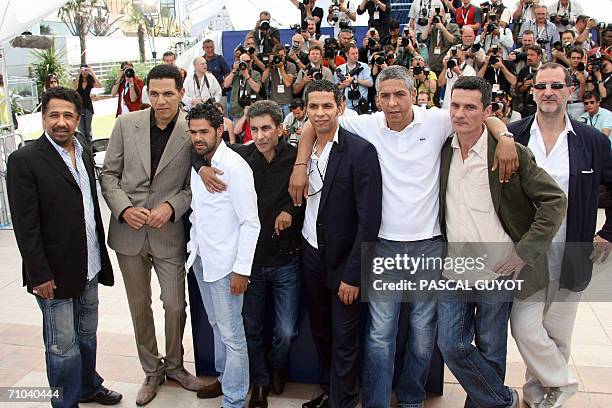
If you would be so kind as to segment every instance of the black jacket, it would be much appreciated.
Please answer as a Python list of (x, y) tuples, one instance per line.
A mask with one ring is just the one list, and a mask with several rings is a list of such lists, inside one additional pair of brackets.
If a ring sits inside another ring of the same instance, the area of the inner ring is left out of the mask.
[[(593, 247), (592, 243), (595, 233), (597, 217), (599, 186), (604, 185), (612, 189), (612, 154), (610, 142), (602, 133), (595, 129), (578, 122), (570, 120), (575, 133), (568, 134), (569, 162), (569, 169), (570, 175), (568, 197), (566, 245), (563, 261), (560, 283), (561, 287), (576, 291), (582, 291), (587, 287), (591, 279), (593, 266), (589, 256)], [(508, 126), (518, 143), (527, 146), (530, 139), (530, 130), (535, 116), (530, 116), (520, 121), (513, 123)], [(604, 226), (597, 234), (608, 241), (612, 241), (612, 207), (605, 208), (606, 214), (606, 221)]]
[[(43, 134), (38, 140), (15, 151), (8, 157), (7, 184), (9, 202), (16, 239), (23, 261), (23, 283), (31, 294), (34, 287), (53, 279), (57, 288), (54, 292), (54, 298), (69, 298), (78, 297), (82, 292), (86, 284), (88, 271), (86, 230), (81, 192), (74, 178), (59, 154)], [(100, 251), (102, 268), (98, 275), (99, 283), (109, 286), (114, 284), (113, 272), (105, 243), (103, 224), (101, 218), (94, 174), (93, 158), (84, 148), (83, 161), (88, 173), (95, 212), (96, 227)]]
[(372, 144), (340, 127), (338, 134), (338, 143), (334, 143), (331, 150), (323, 184), (316, 223), (317, 240), (321, 264), (321, 274), (324, 278), (326, 286), (333, 290), (337, 290), (341, 281), (353, 286), (361, 286), (362, 243), (375, 243), (378, 239), (381, 218), (382, 202), (382, 178), (376, 149)]

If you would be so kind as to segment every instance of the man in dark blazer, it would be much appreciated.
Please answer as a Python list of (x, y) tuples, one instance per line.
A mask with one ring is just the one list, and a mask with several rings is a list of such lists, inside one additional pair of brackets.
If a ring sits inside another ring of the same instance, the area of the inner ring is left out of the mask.
[(12, 153), (8, 158), (7, 188), (16, 239), (23, 261), (23, 285), (35, 296), (43, 315), (43, 329), (49, 386), (60, 388), (63, 399), (51, 401), (54, 407), (76, 407), (81, 402), (95, 402), (107, 405), (117, 404), (121, 399), (121, 395), (102, 386), (103, 380), (96, 371), (96, 335), (98, 316), (98, 283), (108, 286), (114, 285), (113, 272), (106, 248), (94, 175), (93, 158), (74, 137), (82, 109), (82, 100), (76, 91), (58, 87), (47, 91), (42, 98), (42, 116), (45, 133), (35, 142)]
[(359, 391), (359, 350), (361, 306), (360, 295), (362, 243), (376, 243), (381, 219), (382, 179), (376, 151), (373, 145), (338, 126), (338, 117), (341, 113), (341, 93), (333, 83), (322, 80), (311, 83), (305, 92), (305, 98), (308, 115), (317, 137), (309, 163), (295, 163), (307, 167), (309, 176), (309, 190), (302, 233), (302, 273), (313, 338), (319, 356), (320, 382), (324, 393), (302, 406), (307, 408), (314, 407), (353, 408), (358, 403)]
[(514, 301), (511, 316), (512, 332), (527, 368), (526, 382), (523, 388), (524, 399), (529, 406), (559, 407), (577, 391), (578, 382), (571, 373), (568, 362), (571, 349), (571, 338), (580, 294), (589, 284), (592, 275), (593, 261), (605, 260), (610, 251), (612, 236), (612, 207), (606, 208), (606, 221), (602, 229), (596, 233), (599, 185), (612, 186), (612, 161), (610, 141), (595, 129), (570, 119), (566, 113), (566, 105), (574, 90), (571, 77), (567, 70), (557, 63), (548, 63), (541, 66), (536, 75), (533, 90), (537, 111), (535, 115), (509, 125), (517, 142), (529, 147), (535, 157), (537, 164), (551, 174), (568, 197), (568, 209), (551, 248), (548, 253), (548, 282), (542, 289), (538, 301)]

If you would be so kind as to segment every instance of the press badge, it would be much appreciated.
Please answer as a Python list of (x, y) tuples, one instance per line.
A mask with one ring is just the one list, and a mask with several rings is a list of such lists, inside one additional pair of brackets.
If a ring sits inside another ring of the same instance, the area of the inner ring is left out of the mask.
[(439, 47), (434, 47), (434, 54), (436, 55), (440, 55), (441, 53), (441, 48)]
[(500, 91), (500, 85), (496, 83), (492, 85), (492, 92), (495, 93)]
[(379, 20), (380, 17), (379, 12), (380, 11), (375, 11), (373, 15), (373, 19), (375, 20)]
[(277, 93), (283, 93), (285, 92), (285, 88), (283, 84), (279, 84), (278, 86), (277, 84)]

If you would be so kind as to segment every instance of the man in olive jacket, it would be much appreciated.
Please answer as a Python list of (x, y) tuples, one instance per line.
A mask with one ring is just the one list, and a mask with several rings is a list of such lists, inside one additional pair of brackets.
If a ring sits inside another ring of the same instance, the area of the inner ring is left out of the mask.
[(504, 385), (506, 358), (507, 329), (511, 303), (500, 291), (484, 290), (478, 283), (495, 281), (513, 284), (510, 274), (519, 275), (528, 288), (538, 287), (547, 281), (545, 254), (563, 219), (567, 204), (566, 196), (550, 175), (536, 165), (533, 154), (526, 148), (516, 144), (519, 161), (519, 170), (507, 183), (501, 184), (497, 172), (492, 171), (494, 153), (497, 143), (484, 126), (484, 120), (490, 113), (491, 86), (485, 80), (475, 77), (463, 77), (457, 81), (452, 91), (450, 113), (455, 136), (443, 146), (441, 157), (440, 206), (440, 222), (442, 233), (449, 243), (448, 255), (452, 260), (456, 256), (465, 257), (466, 246), (475, 252), (469, 257), (483, 257), (484, 267), (465, 270), (446, 268), (443, 275), (449, 283), (461, 281), (469, 291), (451, 290), (440, 295), (438, 306), (438, 345), (448, 366), (467, 393), (466, 406), (499, 407), (519, 407), (518, 393)]

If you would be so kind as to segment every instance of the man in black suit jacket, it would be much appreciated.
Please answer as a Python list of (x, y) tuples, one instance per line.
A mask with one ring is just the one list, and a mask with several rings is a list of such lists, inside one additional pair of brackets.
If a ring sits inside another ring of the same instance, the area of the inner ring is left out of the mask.
[(532, 89), (537, 108), (536, 114), (510, 125), (509, 130), (514, 133), (516, 141), (531, 148), (538, 165), (548, 171), (568, 197), (568, 207), (563, 221), (548, 253), (548, 283), (540, 292), (538, 301), (528, 301), (514, 300), (511, 316), (512, 332), (527, 368), (526, 383), (523, 388), (523, 398), (529, 406), (534, 406), (559, 407), (577, 391), (578, 382), (571, 374), (568, 363), (571, 347), (572, 332), (581, 292), (589, 285), (592, 275), (593, 261), (605, 260), (610, 252), (612, 237), (612, 207), (606, 208), (606, 221), (602, 229), (596, 233), (599, 185), (612, 186), (612, 155), (609, 139), (595, 129), (570, 119), (566, 112), (566, 105), (573, 92), (572, 78), (568, 71), (558, 63), (548, 63), (541, 66), (536, 75)]
[(62, 399), (52, 401), (53, 407), (75, 407), (80, 402), (95, 402), (108, 405), (117, 404), (121, 399), (121, 395), (102, 386), (103, 379), (96, 373), (96, 333), (98, 317), (98, 283), (109, 286), (114, 284), (113, 272), (106, 248), (94, 176), (93, 158), (74, 137), (82, 109), (82, 100), (76, 91), (59, 87), (50, 89), (42, 97), (42, 115), (45, 132), (37, 141), (12, 153), (8, 158), (7, 188), (16, 239), (23, 261), (23, 284), (36, 298), (43, 315), (43, 329), (49, 386), (61, 388)]
[(303, 229), (302, 262), (303, 281), (310, 318), (312, 335), (319, 357), (320, 381), (324, 393), (306, 404), (302, 407), (354, 407), (358, 404), (359, 388), (359, 350), (361, 306), (359, 295), (361, 277), (362, 243), (376, 242), (381, 220), (382, 178), (376, 151), (373, 145), (361, 138), (339, 127), (337, 118), (340, 114), (341, 94), (337, 87), (329, 81), (322, 80), (311, 83), (305, 92), (306, 108), (317, 138), (309, 163), (294, 164), (308, 166), (309, 188)]

